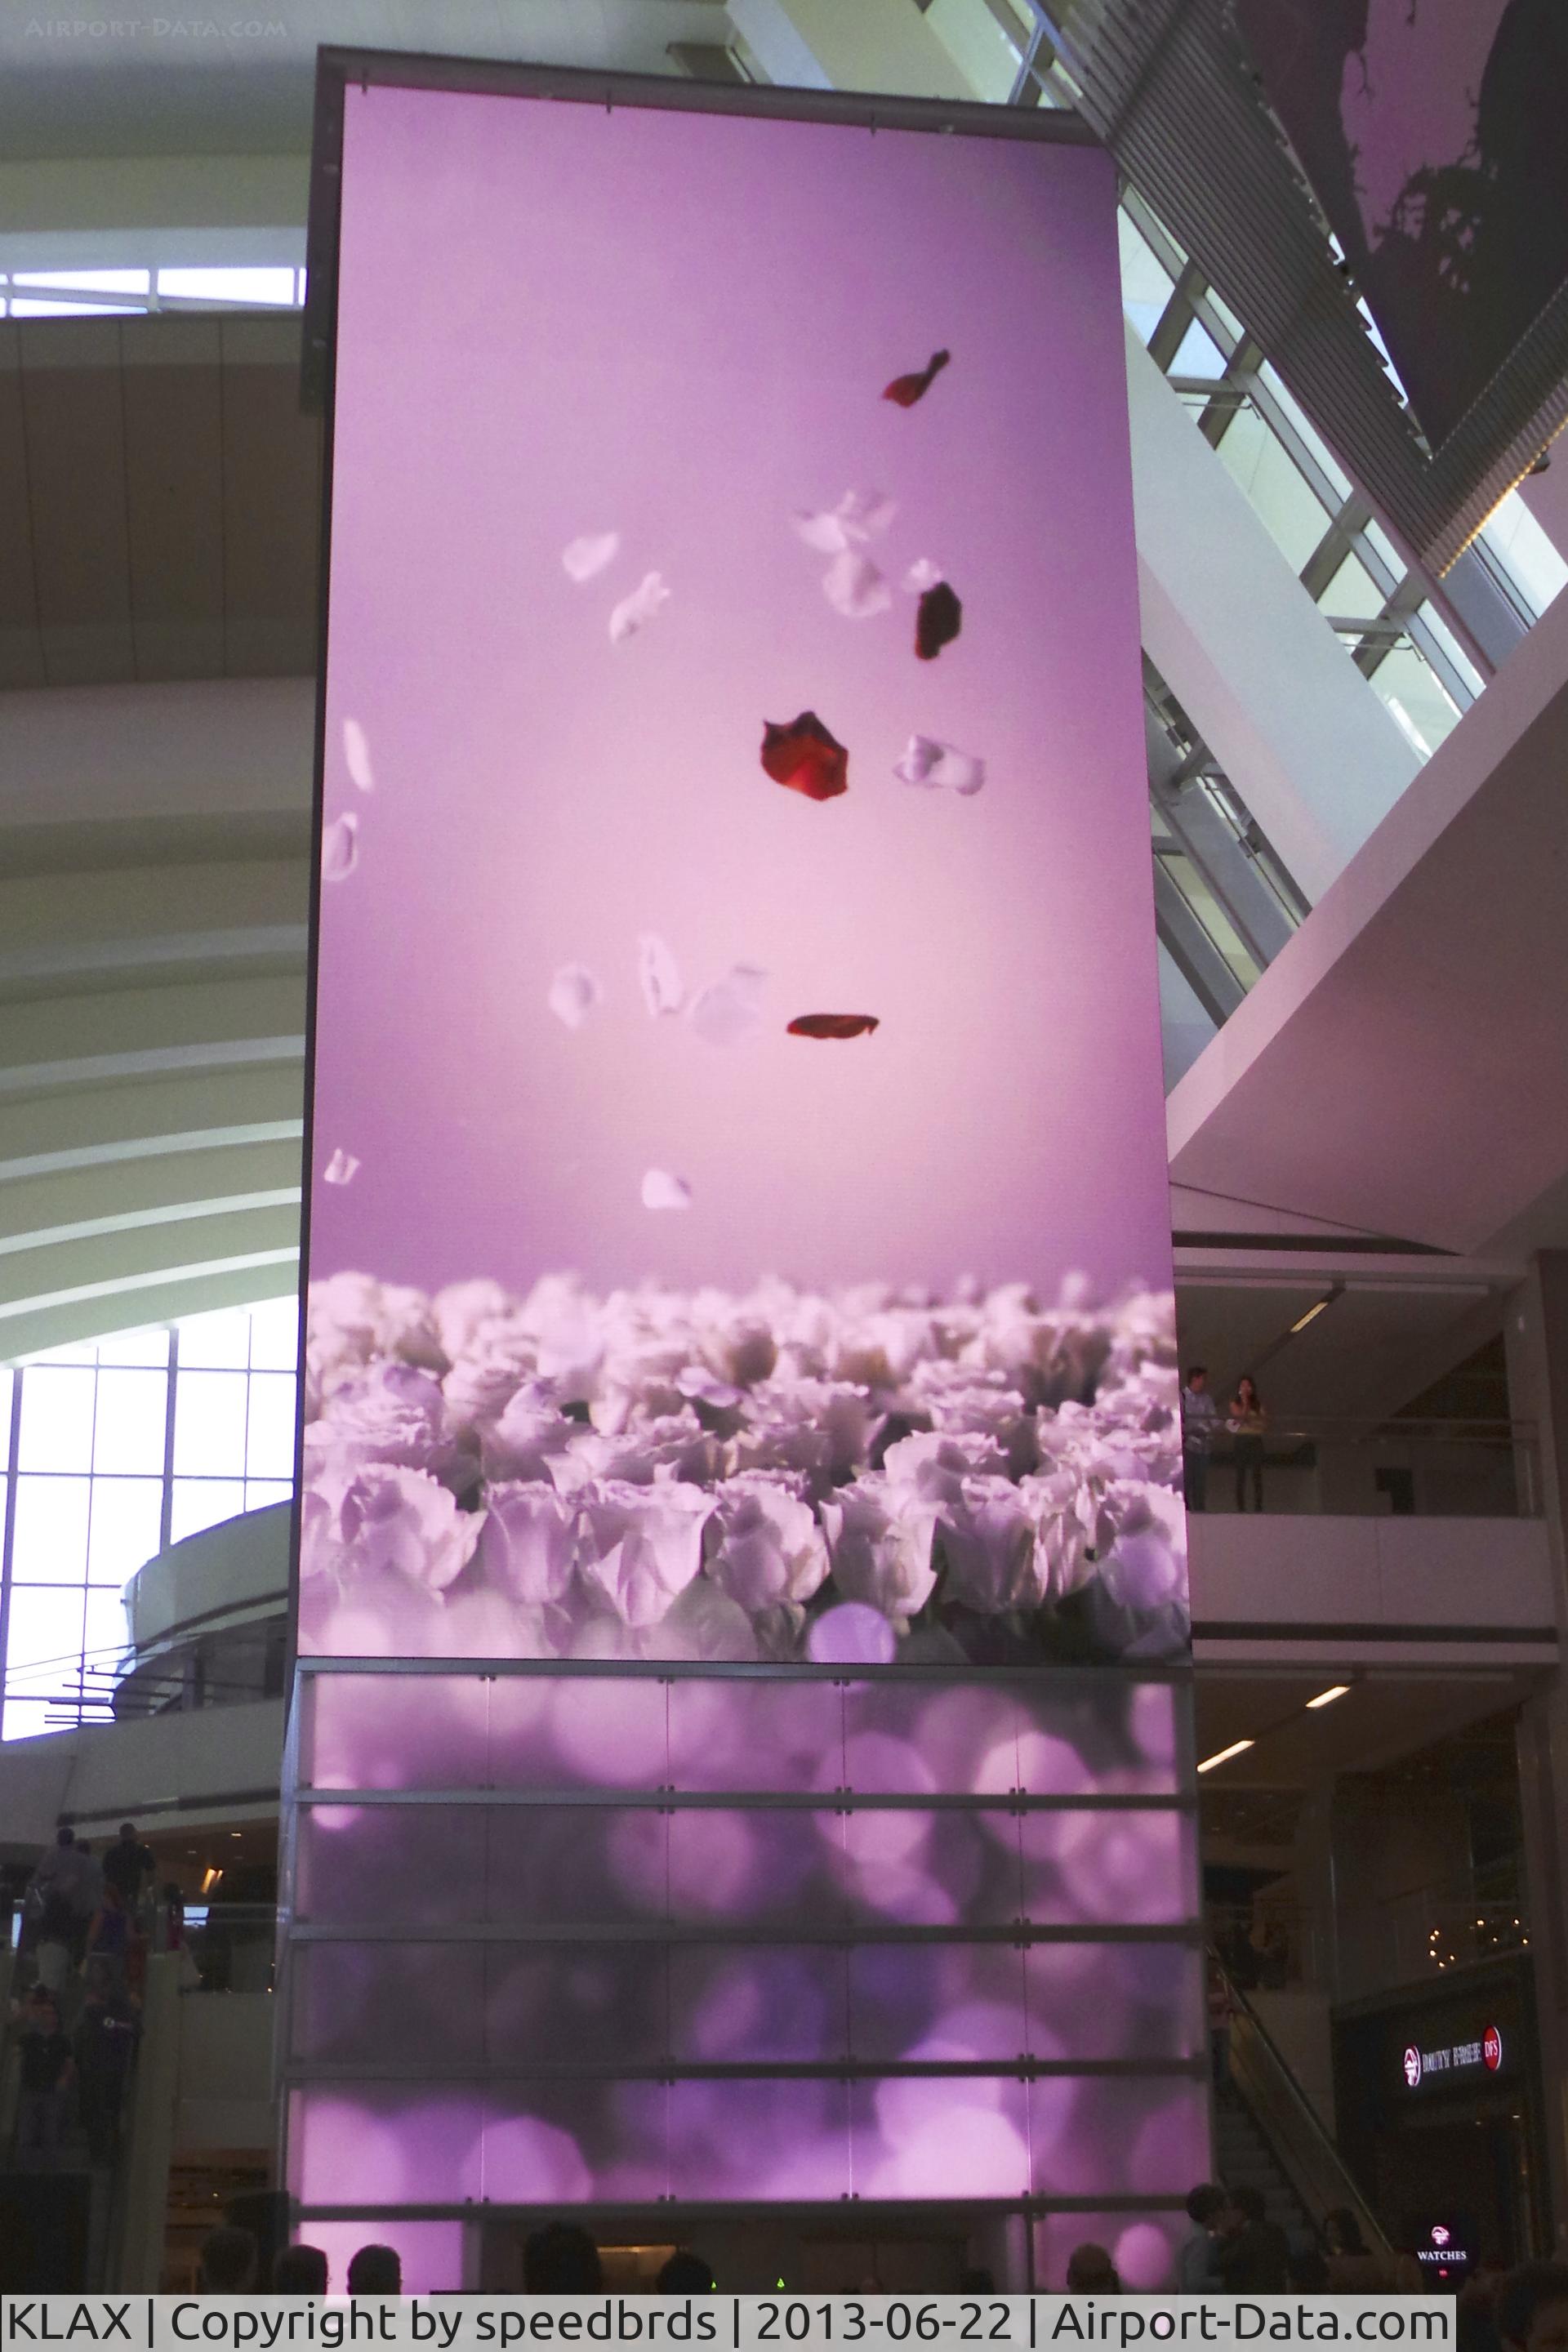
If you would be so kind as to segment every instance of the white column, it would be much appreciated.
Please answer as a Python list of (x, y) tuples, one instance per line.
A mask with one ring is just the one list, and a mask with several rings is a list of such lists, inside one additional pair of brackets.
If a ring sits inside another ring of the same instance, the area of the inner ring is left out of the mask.
[(1215, 450), (1199, 433), (1131, 328), (1126, 341), (1143, 645), (1284, 862), (1311, 901), (1319, 898), (1407, 786), (1421, 762), (1383, 703), (1344, 651)]

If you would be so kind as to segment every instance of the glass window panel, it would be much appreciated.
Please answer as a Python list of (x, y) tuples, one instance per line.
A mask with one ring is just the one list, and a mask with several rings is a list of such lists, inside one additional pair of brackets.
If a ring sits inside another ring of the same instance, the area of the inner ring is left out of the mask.
[(1456, 668), (1473, 695), (1478, 695), (1484, 689), (1485, 680), (1434, 604), (1427, 603), (1420, 606), (1415, 616), (1429, 633)]
[(985, 102), (1004, 104), (1010, 95), (1021, 60), (1021, 41), (1011, 40), (992, 12), (987, 0), (929, 0), (925, 19), (979, 98)]
[(1265, 360), (1258, 373), (1310, 454), (1335, 487), (1342, 500), (1351, 494), (1352, 484), (1275, 368)]
[(1365, 536), (1377, 554), (1381, 556), (1397, 578), (1403, 578), (1408, 567), (1407, 562), (1386, 530), (1374, 520), (1369, 520), (1363, 527)]
[(239, 1477), (244, 1475), (247, 1381), (244, 1373), (189, 1372), (182, 1365), (176, 1380), (174, 1471), (177, 1476)]
[(245, 1489), (245, 1509), (248, 1512), (289, 1502), (294, 1492), (292, 1482), (247, 1481)]
[(140, 1330), (115, 1334), (98, 1342), (97, 1358), (100, 1365), (140, 1367), (166, 1367), (169, 1356), (169, 1332), (166, 1327), (154, 1327)]
[(170, 1530), (172, 1543), (240, 1514), (246, 1506), (243, 1482), (216, 1479), (175, 1479), (173, 1484)]
[(14, 1375), (10, 1368), (0, 1368), (0, 1471), (9, 1466)]
[(109, 1369), (99, 1372), (93, 1457), (94, 1471), (109, 1473), (163, 1475), (166, 1444), (167, 1372), (155, 1370)]
[(1123, 209), (1118, 215), (1122, 302), (1125, 314), (1142, 341), (1147, 344), (1173, 292), (1173, 279)]
[(16, 1479), (12, 1572), (17, 1582), (60, 1584), (83, 1582), (87, 1568), (90, 1480), (85, 1476), (20, 1475)]
[(298, 1361), (299, 1307), (298, 1297), (292, 1296), (266, 1302), (251, 1310), (249, 1362), (252, 1370), (296, 1370)]
[(1218, 446), (1218, 455), (1249, 500), (1295, 572), (1300, 572), (1321, 540), (1328, 525), (1328, 513), (1256, 408), (1248, 404), (1240, 406)]
[(1175, 377), (1194, 377), (1216, 380), (1225, 374), (1226, 356), (1201, 323), (1194, 319), (1188, 328), (1167, 371)]
[(1568, 566), (1516, 489), (1504, 498), (1482, 529), (1480, 537), (1539, 617), (1556, 596), (1568, 578)]
[(46, 317), (73, 315), (102, 316), (102, 306), (97, 303), (65, 300), (23, 299), (13, 297), (10, 303), (10, 315), (14, 317)]
[(5, 1703), (0, 1738), (6, 1741), (35, 1738), (59, 1727), (50, 1717), (53, 1711), (44, 1702), (9, 1699)]
[[(54, 1682), (61, 1689), (74, 1686), (81, 1652), (85, 1594), (80, 1587), (68, 1590), (16, 1584), (11, 1592), (6, 1664), (7, 1682), (14, 1683), (18, 1673), (26, 1674), (34, 1694), (47, 1696), (42, 1685)], [(47, 1673), (27, 1672), (47, 1667)]]
[(1386, 656), (1372, 674), (1371, 683), (1412, 745), (1424, 758), (1431, 755), (1458, 722), (1459, 712), (1426, 663), (1412, 648), (1399, 647)]
[(16, 287), (32, 287), (108, 293), (148, 293), (151, 275), (147, 269), (109, 269), (90, 270), (52, 270), (12, 273), (12, 284)]
[(119, 1588), (160, 1549), (163, 1480), (159, 1478), (97, 1478), (92, 1482), (88, 1575), (91, 1584)]
[(294, 302), (296, 277), (293, 268), (162, 268), (158, 273), (158, 294), (178, 299), (288, 306)]
[(1381, 614), (1385, 598), (1363, 564), (1352, 554), (1342, 563), (1318, 600), (1325, 614), (1373, 620)]
[[(115, 1664), (127, 1646), (127, 1630), (124, 1608), (118, 1591), (100, 1588), (87, 1591), (83, 1649), (89, 1665), (86, 1680), (95, 1697), (107, 1698), (110, 1684), (102, 1670)], [(97, 1675), (90, 1670), (95, 1666), (100, 1670)]]
[(231, 1368), (245, 1369), (248, 1362), (250, 1316), (244, 1310), (223, 1310), (183, 1320), (178, 1327), (178, 1361), (182, 1374), (187, 1367), (215, 1369)]
[(289, 1372), (253, 1373), (248, 1383), (246, 1469), (248, 1476), (290, 1480), (295, 1456), (295, 1380)]
[(24, 1369), (17, 1466), (23, 1470), (87, 1472), (91, 1466), (95, 1373), (89, 1369), (35, 1365)]

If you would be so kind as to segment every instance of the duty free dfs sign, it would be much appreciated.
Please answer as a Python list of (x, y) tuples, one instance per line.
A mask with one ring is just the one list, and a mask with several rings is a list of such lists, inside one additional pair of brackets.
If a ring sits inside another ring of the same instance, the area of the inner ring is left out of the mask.
[(1401, 2064), (1406, 2086), (1413, 2094), (1458, 2075), (1497, 2075), (1504, 2065), (1504, 2040), (1498, 2025), (1488, 2023), (1478, 2038), (1426, 2048), (1413, 2039), (1405, 2044)]

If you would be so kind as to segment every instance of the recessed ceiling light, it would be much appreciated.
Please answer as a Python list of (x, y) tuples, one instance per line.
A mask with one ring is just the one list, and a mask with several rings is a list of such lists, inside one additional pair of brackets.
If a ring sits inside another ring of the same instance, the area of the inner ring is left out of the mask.
[(1331, 1294), (1318, 1300), (1290, 1327), (1289, 1336), (1295, 1336), (1302, 1331), (1332, 1303)]
[(1348, 1693), (1350, 1685), (1333, 1685), (1306, 1703), (1308, 1709), (1314, 1710), (1324, 1707)]
[(1250, 1738), (1242, 1738), (1229, 1745), (1197, 1765), (1196, 1769), (1199, 1774), (1208, 1772), (1226, 1761), (1253, 1748), (1255, 1741)]

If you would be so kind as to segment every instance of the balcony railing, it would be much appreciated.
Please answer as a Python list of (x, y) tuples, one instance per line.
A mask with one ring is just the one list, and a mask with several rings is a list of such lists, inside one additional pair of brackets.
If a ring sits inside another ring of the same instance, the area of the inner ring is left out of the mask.
[[(1265, 1436), (1261, 1477), (1263, 1509), (1270, 1513), (1461, 1517), (1537, 1517), (1542, 1510), (1537, 1429), (1533, 1422), (1500, 1420), (1313, 1418), (1271, 1420)], [(1251, 1471), (1236, 1461), (1235, 1439), (1221, 1428), (1208, 1459), (1206, 1510), (1214, 1514), (1237, 1510), (1239, 1481), (1246, 1471), (1246, 1507), (1254, 1507)]]

